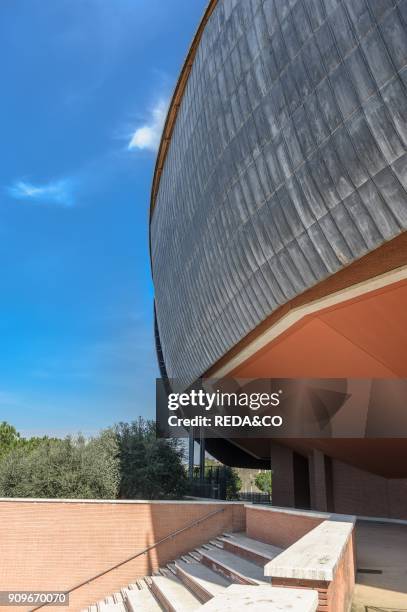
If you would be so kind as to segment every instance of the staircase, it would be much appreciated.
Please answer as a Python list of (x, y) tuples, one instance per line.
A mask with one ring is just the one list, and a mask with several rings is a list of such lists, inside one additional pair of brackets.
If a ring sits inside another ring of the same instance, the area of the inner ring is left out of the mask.
[(248, 537), (243, 533), (225, 534), (168, 564), (152, 576), (141, 579), (88, 608), (85, 612), (157, 612), (163, 610), (167, 612), (191, 612), (198, 609), (212, 598), (223, 594), (227, 587), (234, 583), (245, 585), (270, 585), (270, 579), (264, 576), (264, 565), (282, 552), (281, 548), (260, 542)]

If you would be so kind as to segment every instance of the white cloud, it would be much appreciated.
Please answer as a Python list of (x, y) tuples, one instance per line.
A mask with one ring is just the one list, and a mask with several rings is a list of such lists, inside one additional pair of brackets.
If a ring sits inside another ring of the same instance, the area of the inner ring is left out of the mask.
[(157, 151), (159, 146), (161, 136), (166, 116), (168, 104), (165, 100), (160, 100), (156, 106), (152, 110), (150, 120), (136, 129), (133, 134), (128, 145), (128, 149), (131, 150), (137, 149), (142, 150)]
[(73, 205), (72, 181), (68, 179), (61, 179), (63, 180), (52, 181), (48, 183), (40, 185), (35, 185), (30, 182), (22, 180), (17, 181), (7, 189), (8, 194), (12, 197), (19, 200), (27, 200), (38, 203), (57, 204), (63, 206), (69, 206)]

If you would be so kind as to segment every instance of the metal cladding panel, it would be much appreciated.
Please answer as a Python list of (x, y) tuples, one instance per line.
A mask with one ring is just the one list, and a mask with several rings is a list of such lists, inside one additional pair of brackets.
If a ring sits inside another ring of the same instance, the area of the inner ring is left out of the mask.
[(151, 250), (159, 335), (168, 376), (189, 383), (201, 375), (232, 347), (279, 306), (399, 234), (407, 225), (407, 0), (219, 0), (203, 32), (176, 121), (162, 175), (151, 223)]

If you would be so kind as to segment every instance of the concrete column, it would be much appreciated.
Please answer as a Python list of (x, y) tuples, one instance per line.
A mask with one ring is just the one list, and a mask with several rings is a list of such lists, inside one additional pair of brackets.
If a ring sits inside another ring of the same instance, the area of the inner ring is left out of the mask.
[(294, 486), (293, 455), (292, 450), (287, 447), (271, 442), (270, 450), (271, 468), (273, 470), (272, 489), (272, 502), (274, 506), (295, 507)]
[(201, 429), (200, 431), (200, 481), (203, 482), (205, 478), (205, 438)]
[(194, 458), (194, 428), (191, 427), (189, 431), (189, 453), (188, 460), (189, 458), (188, 475), (191, 482), (193, 478)]

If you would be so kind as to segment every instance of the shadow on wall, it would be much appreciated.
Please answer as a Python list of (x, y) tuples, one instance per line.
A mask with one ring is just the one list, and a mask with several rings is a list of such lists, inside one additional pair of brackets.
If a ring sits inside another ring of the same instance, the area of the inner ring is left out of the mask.
[[(0, 590), (49, 590), (72, 591), (70, 597), (70, 609), (79, 610), (109, 594), (117, 591), (141, 577), (151, 574), (161, 566), (225, 531), (240, 531), (245, 529), (244, 504), (205, 503), (184, 501), (178, 502), (48, 500), (10, 499), (0, 500), (0, 537), (2, 552), (0, 563)], [(190, 524), (194, 525), (175, 537), (167, 540), (155, 548), (147, 549), (160, 540)], [(146, 552), (126, 561), (141, 551)]]

